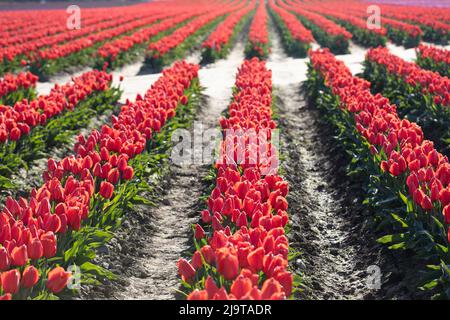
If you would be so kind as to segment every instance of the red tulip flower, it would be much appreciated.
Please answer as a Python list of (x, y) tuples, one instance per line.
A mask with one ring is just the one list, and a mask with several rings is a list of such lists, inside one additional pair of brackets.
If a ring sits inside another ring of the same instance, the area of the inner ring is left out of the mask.
[(53, 293), (58, 293), (62, 291), (67, 285), (71, 277), (72, 276), (70, 272), (66, 272), (63, 267), (56, 267), (48, 273), (48, 277), (46, 285), (47, 289), (48, 289)]

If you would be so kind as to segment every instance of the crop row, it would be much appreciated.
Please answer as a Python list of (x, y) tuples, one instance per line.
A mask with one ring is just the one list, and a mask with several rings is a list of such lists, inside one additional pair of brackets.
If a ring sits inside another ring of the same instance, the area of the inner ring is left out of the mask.
[(224, 135), (219, 147), (219, 155), (214, 169), (216, 180), (207, 202), (207, 208), (201, 212), (203, 228), (199, 223), (195, 227), (194, 241), (196, 250), (190, 261), (180, 258), (177, 265), (189, 300), (265, 299), (283, 299), (291, 297), (294, 276), (288, 271), (288, 240), (285, 234), (285, 228), (288, 222), (288, 204), (286, 198), (289, 186), (278, 174), (278, 156), (275, 147), (271, 142), (272, 131), (276, 125), (272, 117), (272, 88), (271, 71), (267, 69), (264, 62), (254, 58), (243, 62), (237, 73), (233, 97), (228, 109), (228, 117), (219, 119)]
[(251, 0), (242, 8), (235, 12), (230, 14), (211, 34), (202, 44), (203, 49), (202, 56), (202, 62), (212, 62), (216, 60), (227, 56), (231, 47), (248, 21), (251, 17), (251, 13), (254, 11), (256, 4), (256, 0)]
[[(173, 59), (181, 58), (188, 48), (193, 46), (197, 38), (209, 31), (217, 26), (219, 22), (223, 20), (225, 16), (234, 11), (238, 10), (240, 6), (240, 2), (224, 8), (220, 7), (219, 9), (215, 8), (210, 10), (205, 14), (199, 16), (190, 21), (185, 25), (168, 35), (149, 45), (146, 54), (146, 63), (154, 69), (159, 70)], [(183, 43), (185, 48), (181, 48)], [(177, 54), (176, 50), (180, 51)], [(204, 8), (200, 10), (205, 10)]]
[(431, 46), (421, 44), (416, 48), (416, 52), (417, 58), (416, 63), (422, 68), (440, 73), (443, 76), (450, 77), (450, 50), (442, 49)]
[(0, 56), (3, 60), (2, 67), (2, 71), (14, 71), (27, 64), (31, 64), (36, 74), (39, 71), (44, 72), (42, 64), (49, 60), (56, 64), (53, 60), (71, 55), (96, 44), (96, 43), (131, 30), (140, 26), (154, 22), (159, 17), (167, 16), (169, 14), (158, 14), (158, 10), (153, 9), (142, 12), (137, 10), (127, 13), (129, 14), (116, 19), (104, 21), (99, 25), (85, 26), (79, 30), (67, 30), (67, 26), (63, 33), (36, 40), (32, 40), (25, 43), (2, 48), (0, 52)]
[(299, 5), (289, 1), (285, 3), (282, 1), (278, 1), (280, 6), (295, 13), (306, 27), (311, 30), (316, 41), (323, 47), (329, 48), (334, 54), (343, 54), (348, 52), (349, 41), (353, 36), (345, 28), (322, 16), (313, 12), (302, 9)]
[(381, 92), (398, 106), (398, 111), (401, 117), (405, 117), (418, 123), (423, 127), (427, 137), (434, 141), (438, 145), (440, 150), (448, 155), (450, 143), (450, 134), (448, 129), (450, 124), (450, 79), (442, 76), (439, 73), (423, 69), (414, 63), (405, 61), (399, 57), (392, 54), (385, 48), (372, 48), (367, 53), (365, 62), (364, 77), (372, 83), (372, 90), (375, 92)]
[(87, 137), (80, 135), (74, 149), (74, 154), (59, 161), (48, 159), (48, 169), (43, 175), (45, 182), (38, 190), (33, 190), (28, 200), (22, 197), (17, 201), (11, 198), (7, 199), (5, 206), (0, 213), (0, 255), (1, 289), (2, 299), (51, 298), (62, 292), (75, 276), (65, 270), (70, 266), (78, 266), (71, 271), (81, 270), (83, 283), (98, 283), (98, 279), (107, 275), (108, 271), (91, 263), (98, 246), (111, 238), (111, 228), (117, 227), (120, 223), (124, 208), (129, 209), (134, 200), (139, 199), (138, 190), (142, 187), (146, 169), (144, 164), (149, 161), (148, 152), (152, 146), (152, 140), (157, 138), (158, 134), (175, 115), (178, 108), (189, 105), (189, 97), (198, 90), (197, 79), (198, 66), (179, 61), (171, 68), (164, 71), (162, 75), (143, 96), (138, 96), (136, 102), (124, 105), (117, 116), (112, 116), (112, 126), (104, 125), (100, 131), (95, 130)]
[(121, 91), (111, 87), (112, 76), (102, 71), (90, 71), (75, 78), (69, 83), (62, 85), (55, 85), (48, 95), (40, 96), (33, 100), (20, 100), (11, 106), (4, 105), (0, 107), (0, 184), (3, 189), (14, 188), (8, 178), (22, 167), (26, 169), (31, 161), (42, 157), (44, 153), (54, 146), (70, 140), (74, 130), (81, 128), (90, 121), (92, 116), (111, 108), (112, 104), (118, 100)]
[(17, 101), (21, 101), (23, 99), (32, 100), (36, 94), (35, 89), (38, 77), (29, 72), (22, 72), (16, 75), (8, 73), (4, 75), (0, 82), (0, 104), (4, 105), (8, 105), (13, 104)]
[(306, 57), (308, 51), (310, 47), (310, 43), (314, 41), (313, 36), (309, 30), (305, 28), (295, 15), (292, 14), (282, 7), (276, 5), (273, 0), (269, 0), (268, 4), (269, 4), (270, 11), (282, 36), (282, 41), (285, 49), (288, 54), (297, 57)]
[(263, 58), (267, 58), (270, 52), (269, 36), (268, 29), (268, 17), (266, 7), (264, 1), (259, 1), (258, 7), (255, 15), (250, 27), (248, 39), (248, 42), (245, 48), (245, 53), (247, 58), (256, 57)]
[(436, 294), (445, 296), (449, 286), (449, 272), (447, 266), (450, 261), (448, 252), (450, 239), (450, 165), (447, 158), (437, 151), (431, 141), (424, 139), (424, 132), (416, 123), (400, 118), (394, 105), (390, 104), (389, 100), (379, 94), (373, 95), (370, 91), (370, 83), (358, 77), (354, 77), (346, 66), (327, 51), (317, 51), (311, 53), (311, 62), (309, 66), (307, 87), (311, 98), (324, 110), (323, 116), (335, 126), (338, 138), (342, 143), (343, 148), (352, 155), (353, 174), (358, 173), (366, 177), (368, 185), (366, 202), (374, 207), (378, 220), (390, 234), (379, 239), (380, 243), (389, 244), (389, 249), (413, 249), (429, 268), (425, 278), (416, 278), (422, 285), (422, 289), (436, 289)]

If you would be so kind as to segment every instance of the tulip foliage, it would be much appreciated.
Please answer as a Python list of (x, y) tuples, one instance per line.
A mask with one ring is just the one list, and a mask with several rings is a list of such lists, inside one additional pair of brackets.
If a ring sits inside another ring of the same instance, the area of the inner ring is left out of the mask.
[(190, 261), (180, 258), (178, 268), (189, 299), (196, 300), (259, 299), (285, 299), (291, 296), (293, 285), (293, 276), (288, 270), (288, 241), (284, 230), (288, 222), (286, 194), (288, 193), (288, 184), (278, 173), (278, 160), (275, 148), (270, 141), (272, 131), (275, 127), (275, 122), (271, 119), (272, 91), (271, 71), (267, 70), (264, 62), (255, 58), (244, 61), (237, 74), (233, 98), (228, 111), (229, 116), (220, 120), (221, 127), (224, 133), (224, 139), (220, 145), (220, 154), (215, 166), (216, 181), (212, 192), (207, 201), (207, 208), (201, 212), (203, 228), (199, 223), (195, 227), (194, 239), (196, 250)]
[(14, 173), (21, 167), (27, 168), (31, 161), (41, 158), (54, 146), (70, 142), (76, 131), (89, 123), (92, 117), (105, 111), (111, 109), (120, 96), (120, 90), (111, 86), (113, 76), (102, 71), (89, 71), (63, 85), (55, 85), (48, 95), (40, 96), (33, 100), (29, 101), (25, 99), (17, 102), (12, 106), (0, 106), (0, 186), (4, 189), (14, 187), (8, 179)]
[(450, 275), (447, 266), (450, 262), (449, 250), (450, 234), (450, 165), (447, 157), (438, 152), (431, 141), (424, 139), (424, 132), (416, 123), (400, 118), (394, 105), (390, 104), (389, 100), (379, 94), (372, 95), (370, 91), (370, 83), (360, 78), (354, 77), (346, 66), (327, 51), (317, 51), (311, 52), (311, 62), (309, 68), (307, 86), (312, 98), (319, 107), (324, 109), (324, 116), (335, 125), (339, 137), (347, 151), (354, 156), (352, 174), (359, 173), (366, 176), (369, 182), (367, 203), (375, 207), (378, 218), (383, 221), (382, 225), (393, 233), (380, 238), (379, 242), (389, 244), (389, 249), (410, 249), (417, 252), (429, 269), (426, 278), (420, 279), (423, 285), (422, 289), (436, 289), (438, 294), (446, 295), (450, 286), (448, 279)]
[(310, 47), (310, 44), (314, 39), (310, 31), (303, 26), (296, 16), (292, 14), (282, 7), (275, 5), (274, 0), (269, 0), (268, 4), (269, 4), (270, 11), (276, 22), (278, 28), (282, 36), (283, 44), (288, 54), (295, 57), (306, 57), (308, 51)]
[(202, 62), (212, 62), (218, 59), (225, 58), (228, 54), (233, 44), (237, 39), (238, 36), (250, 19), (254, 10), (256, 4), (256, 0), (252, 0), (239, 9), (239, 10), (232, 13), (218, 26), (202, 44), (203, 51), (202, 54)]
[(450, 51), (448, 50), (422, 44), (421, 44), (416, 48), (416, 52), (417, 58), (416, 63), (422, 68), (433, 71), (437, 72), (443, 76), (450, 77)]
[(138, 95), (136, 102), (125, 104), (117, 116), (112, 116), (112, 126), (104, 125), (100, 131), (95, 130), (87, 137), (80, 135), (74, 149), (74, 154), (59, 161), (48, 159), (48, 169), (44, 174), (44, 184), (37, 190), (32, 191), (29, 200), (21, 198), (17, 201), (9, 197), (0, 213), (0, 258), (1, 288), (4, 298), (48, 298), (63, 291), (71, 278), (71, 274), (65, 271), (65, 267), (76, 265), (80, 268), (84, 282), (97, 283), (97, 277), (110, 276), (108, 272), (90, 262), (95, 256), (95, 248), (111, 238), (110, 229), (119, 226), (123, 213), (118, 208), (129, 208), (131, 203), (140, 197), (136, 194), (137, 186), (143, 184), (142, 179), (147, 171), (142, 165), (151, 159), (145, 157), (152, 145), (151, 141), (176, 114), (177, 107), (189, 104), (189, 98), (198, 89), (197, 78), (198, 66), (178, 61), (172, 68), (165, 70), (162, 76), (143, 97)]
[(264, 1), (259, 1), (258, 7), (250, 27), (248, 39), (248, 42), (245, 49), (245, 53), (247, 58), (256, 57), (264, 59), (269, 55), (270, 49), (268, 29), (268, 19), (266, 7)]
[(35, 88), (38, 78), (38, 77), (29, 72), (22, 72), (16, 75), (12, 74), (5, 74), (0, 81), (0, 104), (5, 105), (10, 105), (15, 103), (24, 99), (31, 100), (36, 96)]
[(377, 48), (375, 49), (370, 49), (366, 55), (364, 77), (369, 80), (372, 84), (373, 91), (380, 92), (382, 91), (384, 95), (397, 104), (400, 116), (405, 116), (421, 125), (427, 137), (436, 142), (439, 149), (448, 155), (450, 154), (450, 134), (449, 130), (450, 122), (450, 79), (432, 71), (422, 69), (413, 62), (408, 62), (392, 54), (385, 48)]

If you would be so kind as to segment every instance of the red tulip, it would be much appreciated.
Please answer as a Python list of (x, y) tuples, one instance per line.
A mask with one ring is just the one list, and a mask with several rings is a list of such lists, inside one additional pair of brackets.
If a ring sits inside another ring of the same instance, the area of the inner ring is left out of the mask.
[(56, 253), (57, 249), (56, 237), (53, 232), (50, 231), (46, 233), (42, 235), (41, 235), (40, 239), (43, 247), (43, 253), (44, 257), (49, 258), (54, 257)]
[(5, 247), (0, 247), (0, 271), (4, 271), (9, 269), (10, 265), (10, 258), (8, 253)]
[(263, 269), (264, 249), (263, 247), (259, 247), (253, 251), (249, 254), (247, 258), (248, 262), (249, 265), (254, 272), (258, 272)]
[(196, 224), (195, 229), (195, 239), (199, 240), (205, 237), (205, 232), (203, 228), (198, 224)]
[(126, 166), (122, 173), (122, 178), (125, 180), (131, 180), (133, 178), (134, 174), (134, 169), (130, 166)]
[(177, 264), (178, 266), (178, 271), (181, 276), (186, 280), (184, 281), (190, 281), (195, 277), (196, 271), (194, 267), (187, 261), (184, 259), (180, 258)]
[(14, 266), (24, 266), (27, 262), (28, 258), (27, 251), (27, 247), (26, 245), (22, 245), (22, 246), (14, 248), (11, 253), (11, 264)]
[(209, 276), (208, 276), (205, 282), (205, 288), (208, 293), (209, 300), (210, 298), (211, 300), (218, 291), (219, 290), (216, 284), (213, 279)]
[(114, 187), (111, 183), (104, 181), (100, 183), (100, 192), (99, 190), (100, 195), (106, 199), (110, 199), (112, 196), (114, 191)]
[(53, 293), (58, 293), (62, 291), (67, 285), (71, 277), (72, 276), (70, 272), (66, 272), (63, 267), (56, 267), (48, 273), (48, 277), (46, 285), (47, 289), (48, 289)]
[(17, 269), (13, 269), (13, 270), (3, 272), (1, 275), (1, 286), (3, 290), (4, 293), (16, 294), (19, 290), (20, 278), (20, 273)]
[(250, 292), (253, 287), (252, 281), (249, 279), (245, 277), (241, 276), (239, 276), (233, 283), (231, 286), (231, 293), (238, 299), (240, 299), (245, 296)]
[(21, 287), (26, 288), (31, 288), (36, 285), (39, 279), (39, 273), (37, 269), (33, 266), (28, 266), (24, 271), (22, 277), (21, 283)]
[(114, 185), (115, 184), (118, 182), (120, 175), (120, 174), (117, 168), (113, 168), (108, 172), (107, 179), (110, 183)]
[(201, 253), (207, 263), (211, 265), (215, 262), (215, 253), (211, 246), (207, 245), (206, 245), (201, 248)]
[(200, 290), (196, 289), (190, 293), (187, 298), (187, 300), (208, 300), (208, 294), (206, 290)]
[(36, 238), (32, 240), (31, 241), (27, 246), (28, 250), (28, 257), (33, 260), (35, 260), (39, 259), (43, 256), (44, 252), (43, 246), (41, 242), (38, 238)]
[(219, 250), (217, 257), (217, 269), (220, 274), (227, 280), (232, 280), (236, 278), (239, 272), (239, 263), (238, 259), (236, 255), (232, 254), (228, 248), (223, 248)]

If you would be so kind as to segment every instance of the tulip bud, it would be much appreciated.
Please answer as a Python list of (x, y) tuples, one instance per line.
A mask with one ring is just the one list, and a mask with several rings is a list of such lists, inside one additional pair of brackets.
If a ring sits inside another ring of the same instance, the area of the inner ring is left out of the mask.
[(198, 224), (196, 224), (195, 229), (195, 239), (199, 240), (205, 237), (205, 232), (203, 228)]
[(54, 257), (56, 253), (57, 249), (56, 237), (55, 236), (53, 232), (49, 231), (49, 232), (44, 233), (40, 238), (43, 248), (44, 257), (49, 258)]
[(10, 258), (8, 252), (5, 247), (0, 247), (0, 271), (4, 271), (9, 269), (10, 265)]
[(110, 183), (114, 185), (115, 184), (118, 182), (120, 175), (120, 174), (117, 168), (113, 168), (108, 172), (107, 179)]
[(71, 277), (71, 273), (64, 270), (64, 268), (60, 267), (56, 267), (55, 269), (51, 270), (48, 274), (48, 279), (46, 285), (46, 286), (50, 291), (54, 293), (58, 293), (62, 291), (67, 285)]
[(205, 223), (210, 223), (212, 218), (211, 217), (211, 216), (208, 210), (204, 210), (201, 212), (202, 220)]
[(24, 266), (27, 262), (28, 258), (27, 251), (27, 247), (26, 245), (22, 245), (22, 246), (14, 248), (11, 253), (11, 264), (14, 266)]
[(100, 192), (99, 190), (100, 195), (106, 199), (110, 199), (112, 196), (114, 191), (114, 187), (111, 183), (103, 181), (100, 185)]
[(133, 178), (134, 174), (134, 169), (130, 166), (126, 166), (124, 170), (123, 169), (122, 178), (125, 180), (131, 180)]
[(238, 257), (230, 252), (229, 248), (223, 248), (219, 249), (219, 253), (217, 259), (217, 269), (220, 274), (227, 280), (232, 280), (236, 278), (239, 272), (239, 264)]
[(37, 269), (33, 266), (28, 266), (24, 271), (22, 277), (21, 283), (21, 287), (26, 288), (32, 288), (38, 282), (39, 278), (39, 273)]
[(29, 243), (27, 247), (28, 249), (28, 255), (30, 259), (35, 260), (40, 259), (43, 255), (44, 251), (43, 246), (41, 242), (38, 238), (35, 238)]
[(235, 280), (231, 286), (231, 290), (230, 291), (238, 300), (249, 294), (253, 287), (253, 284), (251, 280), (241, 275)]
[(186, 260), (182, 258), (180, 258), (177, 264), (178, 266), (178, 270), (179, 274), (183, 277), (185, 281), (189, 281), (193, 279), (195, 277), (196, 271), (194, 267)]
[(193, 267), (197, 270), (200, 270), (198, 269), (202, 268), (203, 264), (200, 252), (196, 250), (191, 260), (191, 263)]
[(208, 294), (206, 290), (200, 290), (196, 289), (190, 293), (187, 297), (187, 300), (208, 300)]
[(16, 269), (12, 269), (14, 270), (7, 271), (2, 273), (0, 278), (1, 282), (1, 286), (3, 290), (4, 293), (16, 294), (19, 290), (20, 278), (20, 272)]

